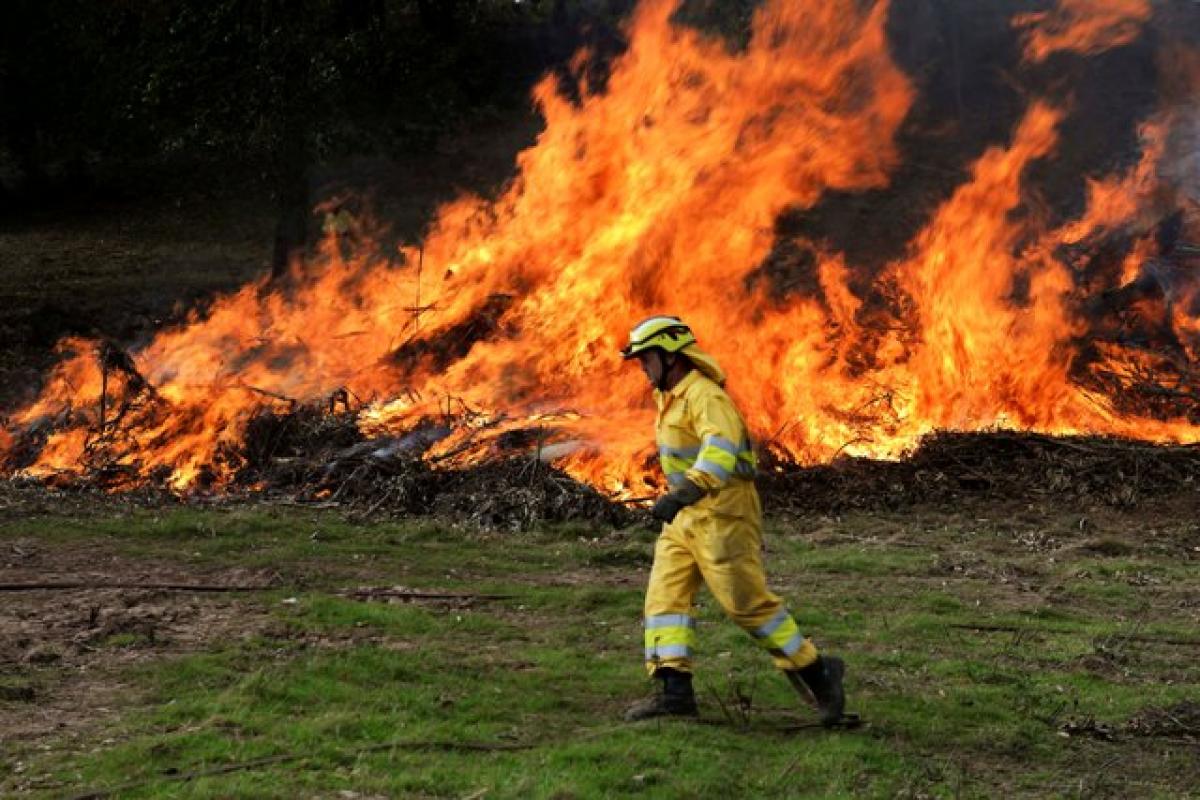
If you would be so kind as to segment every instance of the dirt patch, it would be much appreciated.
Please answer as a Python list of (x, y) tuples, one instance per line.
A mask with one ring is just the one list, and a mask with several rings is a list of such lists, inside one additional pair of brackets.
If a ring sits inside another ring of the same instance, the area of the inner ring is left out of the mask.
[(122, 558), (98, 543), (60, 547), (25, 539), (0, 543), (0, 584), (93, 583), (96, 588), (5, 591), (0, 606), (0, 749), (19, 743), (27, 745), (51, 734), (70, 737), (105, 718), (120, 699), (135, 689), (111, 677), (121, 668), (134, 663), (200, 651), (217, 641), (229, 642), (261, 634), (269, 628), (273, 619), (261, 603), (228, 594), (132, 588), (100, 588), (107, 584), (264, 585), (273, 576), (245, 570), (226, 570), (214, 575), (186, 571), (177, 566)]

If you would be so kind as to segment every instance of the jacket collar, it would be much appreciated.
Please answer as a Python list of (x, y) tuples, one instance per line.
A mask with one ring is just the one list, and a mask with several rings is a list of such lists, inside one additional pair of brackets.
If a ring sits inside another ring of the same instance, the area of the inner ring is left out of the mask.
[(667, 393), (675, 397), (681, 397), (685, 395), (692, 385), (693, 385), (703, 377), (702, 373), (693, 367), (674, 387), (672, 387)]
[(663, 391), (656, 390), (655, 393), (660, 408), (663, 408), (673, 400), (683, 397), (691, 387), (704, 377), (700, 371), (696, 369), (692, 369), (673, 387), (669, 390)]

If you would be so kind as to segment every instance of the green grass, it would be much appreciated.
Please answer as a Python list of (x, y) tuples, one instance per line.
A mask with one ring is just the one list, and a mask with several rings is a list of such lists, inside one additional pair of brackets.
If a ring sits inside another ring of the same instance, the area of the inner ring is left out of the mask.
[[(232, 567), (276, 570), (283, 585), (244, 600), (272, 623), (248, 638), (217, 640), (184, 655), (152, 657), (108, 667), (128, 690), (121, 709), (69, 739), (24, 743), (0, 757), (0, 794), (50, 797), (127, 784), (120, 797), (328, 797), (341, 792), (402, 797), (574, 798), (637, 797), (889, 797), (1100, 796), (1122, 790), (1097, 767), (1119, 756), (1123, 778), (1141, 796), (1174, 796), (1199, 789), (1186, 745), (1149, 739), (1111, 742), (1061, 735), (1063, 721), (1092, 718), (1117, 726), (1137, 713), (1196, 697), (1198, 678), (1162, 680), (1160, 674), (1187, 675), (1194, 651), (1133, 642), (1130, 633), (1190, 637), (1187, 615), (1159, 609), (1150, 619), (1150, 595), (1124, 592), (1130, 570), (1155, 577), (1160, 592), (1187, 587), (1188, 572), (1169, 559), (1133, 554), (1102, 560), (1087, 552), (1043, 570), (1055, 591), (1013, 588), (988, 578), (942, 580), (937, 557), (961, 552), (962, 530), (937, 533), (913, 526), (928, 548), (816, 544), (794, 535), (771, 541), (768, 569), (801, 622), (822, 645), (847, 656), (851, 703), (871, 724), (863, 730), (783, 732), (781, 725), (810, 718), (761, 652), (702, 594), (697, 684), (706, 722), (621, 723), (621, 708), (650, 689), (639, 661), (641, 594), (654, 533), (623, 534), (566, 525), (521, 535), (469, 533), (422, 520), (355, 525), (329, 513), (271, 509), (208, 511), (182, 509), (89, 519), (43, 518), (7, 523), (0, 535), (67, 549), (82, 541), (103, 544), (129, 560), (167, 560), (210, 576)], [(508, 594), (508, 599), (471, 604), (359, 602), (336, 592), (365, 583)], [(108, 637), (101, 649), (152, 651), (155, 642), (128, 632)], [(1, 683), (53, 692), (54, 674), (31, 673)], [(179, 776), (267, 758), (255, 768), (178, 780)], [(1034, 575), (1043, 555), (1005, 553)], [(835, 523), (850, 532), (875, 520), (849, 519)], [(1140, 670), (1121, 666), (1131, 647)], [(0, 699), (0, 712), (22, 701)]]

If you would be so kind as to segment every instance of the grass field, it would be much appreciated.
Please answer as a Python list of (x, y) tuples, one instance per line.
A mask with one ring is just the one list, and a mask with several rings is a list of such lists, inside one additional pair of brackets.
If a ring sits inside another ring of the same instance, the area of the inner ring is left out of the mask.
[[(796, 728), (812, 719), (762, 654), (701, 595), (700, 722), (622, 723), (622, 708), (651, 690), (639, 663), (641, 594), (655, 533), (558, 526), (521, 534), (476, 532), (426, 519), (353, 524), (335, 513), (290, 508), (166, 509), (0, 517), (0, 578), (5, 583), (68, 581), (269, 586), (244, 593), (101, 588), (0, 592), (0, 795), (7, 797), (439, 797), (469, 798), (714, 797), (1185, 797), (1200, 794), (1199, 529), (1192, 511), (1078, 514), (1017, 506), (776, 520), (769, 526), (770, 577), (819, 645), (846, 657), (851, 704), (869, 723), (857, 731)], [(474, 597), (361, 600), (348, 589), (393, 586)]]

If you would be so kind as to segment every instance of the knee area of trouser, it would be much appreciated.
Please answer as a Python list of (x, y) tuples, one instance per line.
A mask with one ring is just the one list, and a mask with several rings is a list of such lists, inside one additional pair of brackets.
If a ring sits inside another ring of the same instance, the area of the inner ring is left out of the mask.
[(783, 607), (779, 598), (765, 592), (765, 587), (749, 584), (733, 585), (718, 596), (714, 593), (725, 615), (736, 624), (748, 631), (754, 631), (776, 616)]

